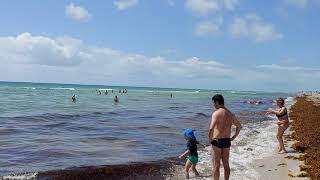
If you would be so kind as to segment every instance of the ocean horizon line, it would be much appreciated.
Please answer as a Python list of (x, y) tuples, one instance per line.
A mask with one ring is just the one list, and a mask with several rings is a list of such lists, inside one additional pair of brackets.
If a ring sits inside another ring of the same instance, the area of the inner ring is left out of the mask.
[(161, 87), (145, 86), (125, 85), (115, 85), (99, 84), (95, 84), (85, 83), (81, 84), (77, 83), (69, 83), (51, 82), (47, 82), (23, 81), (14, 81), (0, 80), (0, 83), (23, 83), (38, 84), (45, 85), (43, 84), (56, 85), (76, 86), (90, 86), (94, 87), (95, 86), (109, 87), (124, 88), (136, 88), (141, 89), (145, 88), (154, 89), (166, 89), (185, 90), (205, 91), (218, 91), (216, 92), (223, 91), (228, 91), (233, 92), (231, 91), (246, 92), (250, 92), (269, 93), (295, 93), (297, 92), (282, 91), (262, 90), (254, 90), (234, 89), (215, 89), (197, 88), (193, 88), (173, 87)]

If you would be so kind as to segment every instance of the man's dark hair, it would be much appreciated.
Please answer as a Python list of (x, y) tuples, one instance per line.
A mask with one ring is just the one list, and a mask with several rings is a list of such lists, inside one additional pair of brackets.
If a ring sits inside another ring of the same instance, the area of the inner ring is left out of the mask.
[(224, 105), (224, 99), (222, 95), (221, 94), (217, 94), (212, 97), (212, 101), (220, 103), (218, 104), (220, 105)]

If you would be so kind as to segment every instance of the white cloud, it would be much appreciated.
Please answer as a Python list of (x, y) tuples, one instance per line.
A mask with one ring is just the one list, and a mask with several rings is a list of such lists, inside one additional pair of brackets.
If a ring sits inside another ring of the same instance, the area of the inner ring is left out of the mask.
[(115, 0), (113, 3), (115, 7), (119, 10), (124, 10), (134, 6), (138, 4), (139, 2), (139, 0)]
[(223, 3), (226, 9), (232, 10), (239, 4), (239, 0), (224, 0)]
[(214, 13), (220, 11), (224, 9), (229, 10), (233, 10), (236, 5), (238, 5), (239, 1), (240, 0), (186, 0), (186, 1), (185, 5), (187, 9), (196, 15), (203, 16), (209, 15), (210, 13)]
[[(222, 64), (212, 60), (206, 61), (194, 57), (178, 61), (172, 61), (168, 60), (163, 57), (147, 57), (143, 55), (137, 54), (126, 53), (108, 48), (91, 46), (85, 44), (80, 40), (69, 37), (52, 38), (43, 36), (33, 36), (29, 33), (23, 33), (15, 37), (0, 37), (0, 61), (4, 75), (0, 72), (0, 76), (10, 78), (6, 80), (39, 81), (52, 81), (56, 76), (58, 82), (76, 82), (83, 78), (83, 82), (88, 81), (85, 83), (118, 83), (127, 84), (134, 83), (137, 85), (150, 85), (159, 86), (159, 84), (165, 86), (188, 85), (191, 80), (197, 83), (213, 77), (229, 77), (228, 68)], [(48, 72), (44, 74), (38, 75), (44, 72)], [(18, 73), (15, 72), (18, 67)]]
[(210, 21), (211, 20), (206, 20), (201, 22), (197, 24), (194, 33), (195, 35), (200, 37), (209, 36), (213, 35), (214, 36), (221, 34), (221, 30), (220, 29), (223, 22), (223, 21), (222, 17), (219, 17), (215, 19)]
[(213, 11), (217, 11), (219, 10), (219, 6), (217, 2), (218, 1), (206, 0), (186, 0), (186, 5), (187, 9), (188, 9), (194, 13), (198, 15), (206, 15)]
[(175, 4), (174, 0), (167, 0), (167, 1), (170, 6), (174, 6)]
[(33, 36), (28, 33), (23, 33), (15, 37), (0, 37), (0, 44), (1, 60), (4, 61), (14, 63), (26, 63), (47, 65), (56, 66), (72, 66), (80, 63), (80, 57), (82, 52), (79, 49), (81, 45), (81, 41), (75, 39), (69, 38), (60, 38), (55, 40), (47, 37), (41, 36)]
[(263, 75), (259, 78), (262, 83), (262, 84), (267, 82), (269, 84), (273, 86), (273, 88), (280, 90), (285, 88), (291, 91), (291, 92), (303, 90), (318, 90), (319, 88), (318, 84), (314, 82), (319, 82), (320, 78), (320, 68), (312, 68), (301, 66), (290, 66), (275, 64), (271, 64), (269, 65), (260, 65), (256, 67), (257, 70), (257, 74)]
[(302, 9), (306, 7), (308, 3), (308, 0), (285, 0), (285, 2), (286, 4), (296, 8), (300, 8)]
[(275, 64), (272, 64), (268, 65), (260, 65), (256, 67), (260, 69), (271, 70), (276, 70), (293, 71), (319, 71), (320, 73), (320, 68), (309, 68), (301, 66), (288, 66)]
[(0, 74), (1, 80), (18, 81), (32, 81), (70, 83), (80, 83), (122, 85), (173, 87), (200, 88), (227, 89), (266, 90), (297, 90), (309, 88), (317, 88), (318, 85), (313, 82), (319, 82), (320, 78), (320, 68), (309, 68), (298, 66), (283, 66), (275, 64), (244, 68), (238, 67), (231, 67), (215, 60), (204, 60), (197, 57), (193, 57), (174, 61), (160, 56), (150, 57), (139, 54), (125, 52), (104, 47), (98, 47), (86, 44), (81, 40), (70, 37), (61, 37), (55, 38), (44, 36), (34, 36), (29, 33), (23, 33), (17, 36), (0, 37)]
[(229, 25), (228, 30), (232, 37), (237, 38), (239, 38), (244, 37), (253, 39), (258, 42), (260, 42), (274, 40), (282, 38), (282, 35), (275, 30), (273, 24), (265, 22), (258, 16), (255, 14), (247, 14), (246, 16), (242, 17), (235, 17), (232, 23)]
[[(223, 11), (232, 11), (239, 4), (239, 0), (186, 0), (185, 5), (186, 9), (193, 13), (193, 14), (199, 16), (204, 17), (206, 18), (196, 24), (194, 31), (194, 35), (199, 37), (214, 36), (221, 35), (222, 33), (223, 17)], [(214, 14), (218, 18), (212, 19), (213, 18), (208, 18), (208, 16)]]
[(70, 4), (66, 6), (65, 11), (66, 16), (72, 19), (79, 21), (86, 21), (90, 19), (91, 17), (90, 12), (89, 14), (88, 10), (83, 7), (74, 5), (75, 4), (71, 3)]

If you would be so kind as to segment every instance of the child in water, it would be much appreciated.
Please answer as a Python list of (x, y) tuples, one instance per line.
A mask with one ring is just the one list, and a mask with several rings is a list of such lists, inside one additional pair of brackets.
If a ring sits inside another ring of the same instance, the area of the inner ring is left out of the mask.
[(193, 129), (189, 128), (183, 132), (184, 137), (187, 142), (187, 149), (184, 153), (179, 156), (180, 159), (182, 159), (186, 158), (187, 160), (185, 166), (185, 175), (188, 180), (189, 178), (189, 169), (191, 168), (192, 170), (198, 178), (199, 174), (197, 170), (196, 171), (196, 167), (198, 160), (198, 156), (197, 147), (199, 146), (203, 148), (205, 148), (205, 145), (199, 143), (196, 139)]

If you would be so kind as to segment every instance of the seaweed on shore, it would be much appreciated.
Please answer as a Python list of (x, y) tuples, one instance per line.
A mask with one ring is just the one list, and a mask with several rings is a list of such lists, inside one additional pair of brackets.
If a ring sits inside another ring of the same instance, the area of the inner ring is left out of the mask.
[(175, 164), (180, 164), (182, 160), (175, 158), (171, 158), (155, 162), (140, 162), (125, 164), (114, 165), (96, 166), (92, 166), (76, 167), (67, 169), (55, 170), (43, 172), (39, 172), (37, 175), (37, 180), (47, 180), (51, 179), (60, 180), (91, 180), (89, 179), (96, 180), (106, 180), (110, 179), (127, 180), (152, 179), (157, 180), (161, 180), (165, 179), (172, 173), (173, 169), (172, 169)]
[(296, 150), (305, 154), (298, 158), (304, 160), (305, 166), (300, 169), (307, 171), (298, 176), (301, 177), (310, 176), (311, 179), (320, 179), (320, 123), (319, 119), (320, 115), (320, 106), (318, 106), (311, 101), (308, 101), (306, 97), (298, 97), (296, 103), (292, 106), (291, 110), (290, 117), (293, 121), (292, 126), (293, 132), (292, 137), (297, 141), (292, 147)]

